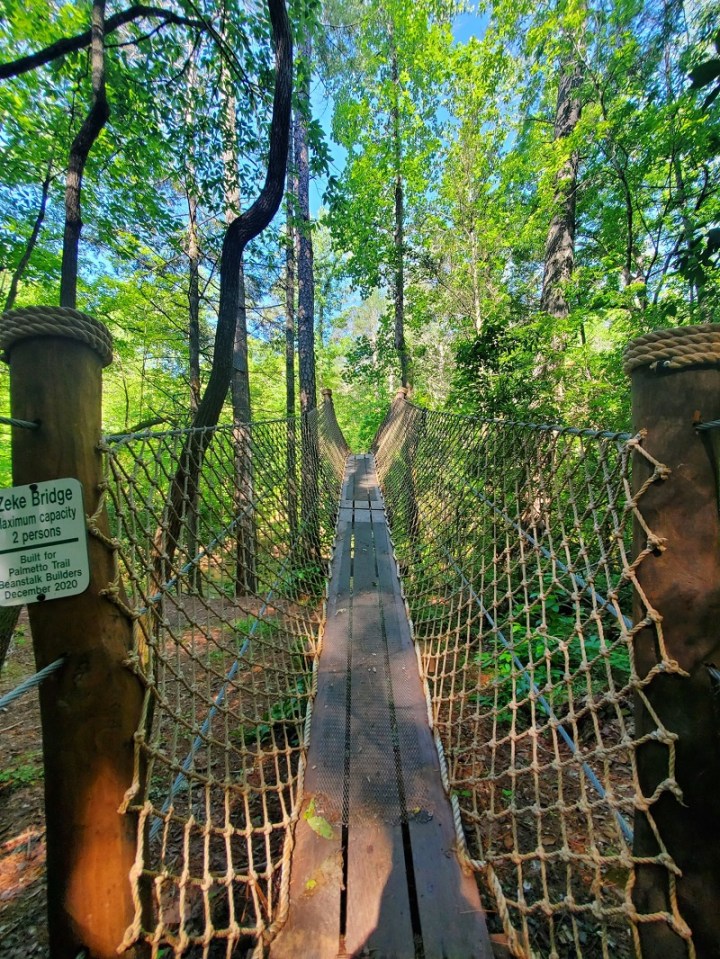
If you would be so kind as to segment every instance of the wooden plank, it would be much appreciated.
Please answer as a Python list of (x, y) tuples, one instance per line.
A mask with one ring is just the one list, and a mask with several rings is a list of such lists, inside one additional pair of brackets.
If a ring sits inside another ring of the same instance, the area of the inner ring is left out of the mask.
[(352, 500), (354, 496), (355, 470), (355, 457), (349, 456), (346, 462), (345, 470), (341, 493), (341, 499)]
[[(271, 947), (271, 959), (307, 956), (329, 959), (339, 955), (371, 955), (377, 959), (414, 959), (415, 953), (403, 829), (411, 842), (415, 898), (419, 912), (425, 959), (490, 959), (493, 954), (475, 881), (462, 872), (454, 852), (455, 835), (451, 807), (441, 784), (438, 759), (427, 719), (427, 709), (372, 458), (356, 457), (349, 461), (339, 519), (324, 644), (306, 776), (303, 813), (297, 827), (291, 882), (290, 920)], [(342, 881), (342, 789), (347, 797), (347, 909), (344, 941), (339, 940), (339, 904)], [(310, 827), (310, 811), (325, 818), (333, 830), (332, 839), (323, 839)], [(348, 664), (350, 684), (350, 742), (346, 760)], [(350, 779), (343, 785), (346, 767)]]
[(360, 456), (356, 458), (356, 469), (355, 490), (354, 497), (356, 501), (364, 500), (368, 501), (370, 497), (370, 493), (373, 487), (377, 485), (374, 475), (374, 465), (368, 456)]
[(411, 842), (415, 883), (425, 957), (429, 959), (447, 957), (491, 957), (493, 952), (475, 879), (463, 871), (454, 852), (456, 838), (451, 805), (442, 785), (437, 752), (428, 723), (426, 701), (420, 677), (391, 545), (386, 527), (378, 523), (376, 530), (377, 560), (381, 586), (380, 595), (388, 638), (390, 670), (402, 760), (402, 770)]
[(494, 955), (476, 883), (473, 877), (462, 870), (455, 854), (455, 839), (450, 803), (439, 785), (439, 778), (430, 781), (438, 795), (428, 801), (429, 811), (410, 819), (409, 824), (417, 895), (425, 958), (430, 959), (443, 959), (448, 956), (464, 959), (489, 959)]
[[(311, 829), (306, 818), (314, 798), (306, 794), (295, 832), (295, 846), (292, 859), (290, 894), (290, 910), (288, 920), (269, 947), (270, 959), (296, 959), (310, 954), (318, 959), (337, 959), (340, 940), (340, 899), (343, 880), (343, 861), (340, 829), (334, 829), (332, 840), (324, 839)], [(313, 815), (318, 812), (313, 806)]]
[(415, 954), (405, 871), (401, 826), (379, 821), (353, 819), (350, 834), (348, 873), (347, 929), (345, 941), (346, 954), (350, 956), (371, 956), (375, 959), (414, 959)]
[(367, 509), (360, 524), (356, 510), (353, 606), (349, 807), (350, 815), (347, 879), (347, 921), (345, 947), (350, 956), (369, 949), (373, 956), (414, 957), (413, 938), (407, 880), (404, 863), (400, 797), (398, 792), (390, 710), (385, 672), (384, 649), (378, 593), (373, 529)]
[[(338, 520), (336, 548), (332, 565), (326, 624), (318, 678), (318, 688), (313, 710), (312, 733), (307, 758), (302, 809), (296, 828), (291, 870), (289, 918), (270, 947), (270, 959), (291, 959), (308, 954), (308, 943), (312, 942), (313, 955), (321, 959), (336, 959), (340, 938), (340, 901), (343, 882), (342, 813), (345, 767), (346, 706), (352, 536), (352, 512), (342, 510)], [(332, 838), (327, 838), (317, 829), (318, 823), (313, 817), (320, 817), (332, 827)]]

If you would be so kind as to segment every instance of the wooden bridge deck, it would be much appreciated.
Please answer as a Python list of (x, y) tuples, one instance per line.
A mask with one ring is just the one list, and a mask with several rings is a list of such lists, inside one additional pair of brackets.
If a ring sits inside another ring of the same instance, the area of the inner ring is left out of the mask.
[(339, 956), (371, 956), (377, 959), (485, 959), (493, 954), (475, 881), (461, 870), (454, 849), (455, 837), (451, 808), (442, 786), (438, 759), (428, 722), (428, 716), (372, 456), (350, 457), (343, 487), (324, 638), (306, 772), (303, 810), (297, 826), (291, 873), (289, 920), (269, 948), (272, 959), (334, 959)]

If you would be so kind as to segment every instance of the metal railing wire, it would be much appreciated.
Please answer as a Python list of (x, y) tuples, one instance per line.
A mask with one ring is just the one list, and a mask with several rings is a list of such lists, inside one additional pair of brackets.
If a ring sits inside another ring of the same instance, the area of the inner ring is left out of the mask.
[[(459, 843), (515, 956), (554, 958), (651, 956), (643, 948), (642, 924), (668, 924), (693, 957), (692, 935), (679, 912), (675, 890), (677, 870), (658, 833), (658, 855), (640, 860), (632, 854), (632, 823), (638, 809), (652, 822), (653, 805), (668, 791), (675, 792), (676, 735), (659, 722), (649, 735), (635, 734), (632, 705), (637, 697), (651, 710), (644, 690), (659, 674), (677, 671), (677, 665), (662, 659), (642, 678), (636, 667), (632, 638), (657, 615), (637, 589), (636, 570), (643, 557), (631, 560), (633, 521), (643, 523), (638, 507), (644, 488), (632, 493), (629, 460), (634, 449), (652, 463), (651, 483), (663, 477), (665, 468), (643, 452), (640, 439), (612, 432), (486, 420), (427, 411), (398, 396), (377, 435), (375, 452), (438, 744), (456, 814)], [(641, 914), (633, 898), (634, 867), (652, 862), (666, 879), (669, 909)], [(653, 797), (643, 796), (637, 775), (636, 750), (650, 739), (666, 752), (667, 776)], [(633, 599), (643, 607), (632, 626)]]
[[(263, 941), (285, 917), (293, 829), (302, 782), (304, 740), (322, 634), (326, 574), (347, 447), (329, 402), (300, 421), (277, 421), (234, 428), (222, 425), (203, 434), (194, 459), (187, 458), (189, 431), (147, 432), (104, 439), (106, 500), (118, 559), (117, 581), (108, 593), (134, 624), (135, 643), (130, 663), (146, 687), (143, 719), (136, 735), (136, 775), (124, 810), (138, 822), (137, 858), (131, 875), (136, 914), (123, 946), (145, 942), (152, 956), (207, 956), (212, 942), (224, 942), (228, 956), (238, 943), (250, 943), (261, 954)], [(300, 495), (306, 483), (316, 492), (311, 510), (305, 510)], [(180, 481), (184, 492), (179, 500), (168, 493)]]

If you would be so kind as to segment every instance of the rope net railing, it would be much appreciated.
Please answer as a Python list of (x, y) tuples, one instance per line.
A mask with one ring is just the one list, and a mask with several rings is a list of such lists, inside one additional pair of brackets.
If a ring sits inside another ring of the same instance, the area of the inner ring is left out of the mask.
[[(653, 821), (653, 807), (668, 793), (679, 793), (674, 776), (677, 737), (658, 720), (645, 692), (659, 675), (680, 671), (664, 650), (659, 616), (638, 588), (636, 571), (655, 543), (638, 509), (645, 489), (665, 476), (665, 467), (643, 451), (641, 439), (616, 433), (484, 420), (426, 411), (398, 396), (375, 441), (376, 458), (439, 750), (456, 816), (460, 852), (479, 879), (486, 903), (515, 956), (553, 958), (642, 956), (653, 959), (643, 935), (651, 923), (670, 926), (689, 957), (694, 955), (690, 932), (679, 911), (675, 885), (678, 872)], [(666, 777), (652, 796), (643, 795), (638, 776), (637, 750), (650, 740), (666, 757)], [(656, 912), (640, 912), (633, 895), (638, 865), (657, 867), (667, 894)], [(658, 655), (655, 667), (640, 675), (632, 647), (635, 634), (655, 623)], [(634, 820), (642, 815), (658, 840), (655, 857), (633, 855)], [(636, 494), (631, 490), (630, 460), (633, 450), (648, 459), (651, 476)], [(651, 718), (651, 731), (636, 732), (633, 716), (638, 699)], [(635, 521), (648, 545), (634, 561), (630, 554)]]
[(135, 781), (126, 798), (126, 813), (137, 818), (139, 841), (131, 878), (137, 914), (123, 946), (146, 942), (153, 957), (230, 955), (240, 942), (261, 953), (263, 940), (282, 921), (287, 904), (289, 859), (303, 773), (302, 752), (322, 634), (326, 572), (347, 448), (329, 403), (303, 419), (201, 430), (183, 430), (110, 437), (104, 443), (107, 504), (118, 562), (118, 578), (107, 594), (134, 623), (134, 649), (130, 664), (146, 687), (143, 716), (136, 738)]

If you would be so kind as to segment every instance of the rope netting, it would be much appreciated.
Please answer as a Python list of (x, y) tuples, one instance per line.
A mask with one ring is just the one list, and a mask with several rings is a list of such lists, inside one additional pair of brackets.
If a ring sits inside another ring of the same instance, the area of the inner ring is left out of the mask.
[[(483, 420), (426, 411), (398, 396), (376, 439), (376, 458), (434, 724), (456, 816), (459, 848), (480, 882), (515, 955), (545, 957), (655, 957), (644, 944), (646, 924), (668, 924), (693, 957), (691, 934), (677, 907), (676, 868), (653, 822), (653, 807), (669, 791), (678, 793), (674, 773), (677, 737), (659, 722), (645, 692), (659, 674), (680, 671), (664, 652), (660, 619), (637, 587), (636, 570), (655, 543), (639, 509), (645, 488), (664, 477), (666, 470), (643, 450), (641, 438), (606, 432)], [(635, 870), (639, 865), (656, 867), (668, 894), (658, 912), (642, 913), (634, 900)], [(666, 777), (652, 796), (644, 796), (638, 779), (637, 748), (651, 740), (666, 756)], [(634, 655), (633, 636), (654, 623), (658, 656), (656, 667), (640, 676)], [(643, 815), (657, 839), (657, 856), (633, 855), (634, 817)], [(633, 451), (647, 459), (651, 474), (646, 486), (632, 493), (629, 462)], [(651, 717), (651, 731), (636, 735), (633, 710), (638, 701)], [(648, 546), (633, 562), (630, 549), (635, 522)]]
[(230, 955), (242, 941), (262, 951), (262, 940), (282, 920), (287, 898), (289, 858), (303, 772), (301, 757), (322, 632), (326, 574), (346, 449), (329, 402), (324, 407), (301, 420), (111, 437), (105, 440), (106, 498), (118, 561), (118, 582), (109, 590), (111, 598), (134, 620), (135, 643), (131, 664), (146, 685), (143, 720), (136, 736), (136, 781), (127, 796), (127, 814), (137, 816), (139, 841), (132, 878), (137, 917), (123, 944), (149, 943), (152, 956)]

